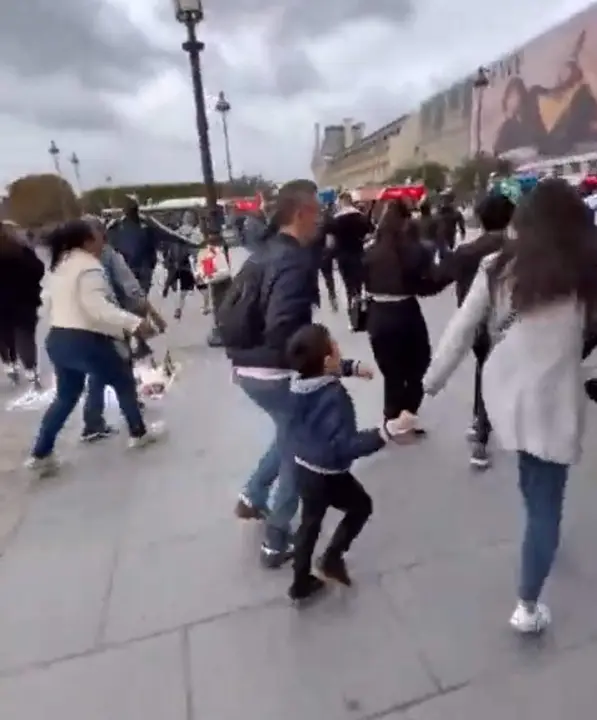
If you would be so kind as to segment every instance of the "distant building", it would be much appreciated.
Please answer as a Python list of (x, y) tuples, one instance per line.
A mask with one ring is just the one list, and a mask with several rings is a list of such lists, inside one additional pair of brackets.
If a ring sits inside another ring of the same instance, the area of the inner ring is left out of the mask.
[(574, 157), (574, 167), (584, 158), (592, 161), (597, 149), (597, 3), (593, 3), (589, 8), (487, 66), (488, 86), (475, 88), (476, 70), (467, 77), (431, 97), (411, 113), (358, 140), (352, 121), (324, 128), (323, 139), (318, 126), (312, 162), (313, 174), (319, 184), (340, 185), (351, 188), (384, 181), (398, 169), (432, 160), (453, 167), (480, 152), (506, 158), (529, 169), (549, 162), (557, 165), (558, 159)]
[(356, 123), (351, 119), (346, 119), (342, 125), (331, 125), (324, 128), (322, 138), (319, 124), (315, 126), (315, 140), (311, 168), (318, 185), (322, 186), (351, 188), (367, 184), (383, 182), (391, 170), (390, 154), (391, 140), (399, 134), (407, 117), (403, 116), (366, 136), (364, 123)]

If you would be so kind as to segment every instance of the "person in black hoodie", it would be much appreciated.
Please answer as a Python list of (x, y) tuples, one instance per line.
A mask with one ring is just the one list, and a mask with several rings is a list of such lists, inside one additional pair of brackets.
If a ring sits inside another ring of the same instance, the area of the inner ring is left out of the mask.
[(288, 344), (288, 361), (297, 374), (291, 385), (289, 447), (294, 457), (297, 484), (302, 503), (301, 522), (295, 537), (294, 578), (288, 594), (293, 601), (307, 600), (324, 588), (324, 582), (311, 573), (312, 557), (325, 514), (330, 506), (345, 513), (317, 566), (322, 577), (350, 587), (351, 581), (343, 558), (372, 513), (372, 499), (350, 471), (353, 461), (381, 450), (391, 438), (392, 425), (384, 423), (378, 428), (358, 430), (354, 405), (350, 396), (340, 380), (342, 376), (355, 376), (371, 380), (373, 372), (356, 361), (342, 360), (339, 349), (326, 326), (312, 324), (299, 329)]
[(448, 251), (453, 250), (456, 244), (456, 238), (458, 232), (460, 235), (460, 239), (464, 240), (466, 233), (466, 226), (463, 214), (455, 207), (454, 200), (454, 196), (451, 191), (447, 191), (442, 196), (441, 203), (436, 214), (437, 226), (437, 239), (439, 251), (443, 255)]
[[(328, 233), (328, 227), (333, 215), (333, 206), (328, 206), (323, 209), (321, 224), (318, 233), (317, 241), (314, 246), (314, 251), (326, 289), (330, 305), (333, 312), (338, 312), (338, 306), (336, 286), (334, 275), (334, 256), (333, 239)], [(317, 290), (319, 296), (319, 288)]]
[(349, 193), (342, 193), (338, 199), (339, 209), (327, 224), (326, 234), (333, 237), (334, 252), (340, 274), (345, 286), (349, 309), (360, 294), (363, 284), (363, 270), (364, 244), (366, 236), (374, 230), (371, 220), (356, 208)]
[(8, 377), (16, 384), (20, 378), (17, 361), (20, 360), (25, 372), (25, 377), (34, 389), (41, 389), (37, 366), (37, 353), (36, 332), (38, 320), (38, 309), (41, 304), (41, 283), (45, 270), (43, 262), (38, 258), (34, 249), (17, 237), (14, 231), (4, 225), (0, 225), (0, 354)]
[(380, 221), (376, 242), (365, 256), (365, 285), (371, 300), (368, 315), (368, 331), (375, 360), (384, 379), (384, 416), (388, 419), (400, 419), (404, 434), (424, 433), (418, 424), (417, 414), (423, 398), (423, 378), (430, 362), (431, 352), (427, 326), (417, 297), (438, 294), (444, 287), (434, 276), (433, 253), (420, 242), (416, 226), (411, 219), (410, 211), (403, 201), (397, 200), (390, 203)]
[[(497, 192), (492, 192), (479, 202), (476, 213), (482, 228), (482, 234), (473, 241), (459, 245), (455, 251), (445, 256), (435, 271), (444, 286), (455, 281), (457, 304), (461, 306), (471, 286), (483, 258), (500, 251), (504, 243), (506, 230), (514, 214), (515, 206), (511, 200)], [(474, 391), (473, 423), (466, 434), (472, 442), (471, 465), (479, 469), (486, 469), (491, 464), (487, 448), (491, 429), (483, 401), (481, 380), (483, 368), (491, 348), (490, 339), (486, 324), (482, 324), (472, 348), (476, 359)]]

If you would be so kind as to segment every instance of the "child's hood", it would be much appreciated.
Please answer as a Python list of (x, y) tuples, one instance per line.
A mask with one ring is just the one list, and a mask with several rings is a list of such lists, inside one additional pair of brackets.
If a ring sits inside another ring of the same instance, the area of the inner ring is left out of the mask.
[(301, 378), (297, 376), (292, 378), (290, 388), (290, 403), (295, 419), (303, 418), (310, 415), (326, 404), (329, 392), (335, 393), (339, 380), (332, 376), (320, 376), (312, 378)]
[(338, 381), (336, 377), (325, 375), (311, 378), (302, 378), (298, 376), (294, 376), (291, 380), (290, 392), (296, 395), (308, 395), (316, 392), (325, 387)]

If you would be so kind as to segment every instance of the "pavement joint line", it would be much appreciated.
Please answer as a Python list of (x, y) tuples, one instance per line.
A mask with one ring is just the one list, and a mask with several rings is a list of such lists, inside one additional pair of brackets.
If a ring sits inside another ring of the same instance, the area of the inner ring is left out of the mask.
[(196, 716), (193, 688), (192, 675), (192, 664), (190, 640), (188, 627), (182, 627), (180, 637), (182, 657), (183, 677), (183, 682), (185, 695), (186, 713), (187, 720), (195, 720)]
[(422, 706), (429, 702), (449, 695), (465, 688), (471, 685), (471, 680), (451, 686), (446, 689), (440, 689), (436, 692), (428, 693), (420, 697), (393, 706), (384, 710), (373, 713), (360, 718), (360, 720), (382, 720), (391, 716), (400, 715), (404, 716), (411, 710)]
[(260, 602), (259, 604), (244, 606), (196, 620), (167, 628), (163, 628), (153, 632), (128, 638), (121, 641), (113, 641), (90, 647), (85, 650), (46, 660), (32, 662), (10, 668), (0, 669), (0, 682), (5, 679), (21, 676), (31, 672), (47, 669), (51, 666), (70, 661), (90, 657), (94, 655), (116, 650), (147, 641), (175, 634), (183, 630), (189, 632), (197, 627), (214, 622), (220, 621), (238, 614), (261, 610), (279, 606), (288, 602), (285, 597), (279, 596), (278, 597)]
[[(433, 669), (433, 665), (417, 635), (416, 631), (411, 627), (406, 617), (404, 617), (400, 610), (383, 584), (383, 575), (380, 575), (379, 589), (386, 605), (389, 613), (400, 626), (412, 641), (414, 646), (414, 654), (431, 682), (436, 687), (436, 693), (441, 693), (446, 691), (439, 677)], [(403, 573), (408, 577), (409, 571)]]

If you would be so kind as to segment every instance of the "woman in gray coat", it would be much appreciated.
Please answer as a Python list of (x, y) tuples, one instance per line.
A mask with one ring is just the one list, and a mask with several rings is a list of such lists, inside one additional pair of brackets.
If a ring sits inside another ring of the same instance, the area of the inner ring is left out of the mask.
[(518, 454), (519, 485), (526, 513), (526, 525), (522, 550), (518, 604), (510, 622), (514, 629), (525, 634), (542, 631), (550, 622), (549, 609), (538, 601), (559, 545), (562, 508), (569, 466), (579, 460), (586, 403), (582, 359), (589, 349), (585, 344), (597, 304), (597, 234), (576, 191), (562, 179), (541, 182), (515, 211), (509, 239), (501, 252), (485, 258), (464, 302), (447, 327), (423, 382), (427, 394), (434, 395), (441, 389), (472, 346), (479, 324), (488, 319), (492, 348), (483, 373), (483, 392), (487, 413), (501, 446)]

